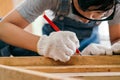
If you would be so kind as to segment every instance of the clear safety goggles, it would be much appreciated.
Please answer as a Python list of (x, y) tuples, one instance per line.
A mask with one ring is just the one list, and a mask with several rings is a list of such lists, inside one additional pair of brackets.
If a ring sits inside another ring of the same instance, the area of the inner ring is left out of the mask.
[(79, 16), (88, 20), (95, 21), (102, 21), (109, 20), (113, 19), (115, 13), (116, 7), (115, 5), (114, 7), (109, 10), (103, 13), (105, 14), (103, 16), (99, 18), (93, 18), (95, 19), (91, 18), (87, 17), (89, 16), (85, 16), (76, 11), (75, 13), (72, 13)]

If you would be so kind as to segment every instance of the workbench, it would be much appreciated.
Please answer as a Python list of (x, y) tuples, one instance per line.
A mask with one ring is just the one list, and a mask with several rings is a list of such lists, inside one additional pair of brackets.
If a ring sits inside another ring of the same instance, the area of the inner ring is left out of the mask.
[(66, 62), (55, 61), (52, 59), (45, 57), (40, 56), (36, 57), (35, 56), (29, 57), (1, 57), (0, 60), (0, 80), (119, 80), (120, 78), (120, 57), (119, 55), (105, 56), (82, 56), (76, 55), (71, 57), (70, 61)]

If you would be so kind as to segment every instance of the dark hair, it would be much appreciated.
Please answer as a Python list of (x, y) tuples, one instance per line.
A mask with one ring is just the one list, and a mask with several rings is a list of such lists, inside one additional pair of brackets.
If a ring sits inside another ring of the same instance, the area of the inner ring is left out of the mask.
[(78, 3), (80, 7), (83, 11), (89, 10), (89, 7), (94, 6), (96, 7), (90, 11), (93, 11), (98, 10), (102, 11), (106, 11), (112, 8), (115, 4), (116, 3), (118, 3), (116, 2), (120, 0), (78, 0)]

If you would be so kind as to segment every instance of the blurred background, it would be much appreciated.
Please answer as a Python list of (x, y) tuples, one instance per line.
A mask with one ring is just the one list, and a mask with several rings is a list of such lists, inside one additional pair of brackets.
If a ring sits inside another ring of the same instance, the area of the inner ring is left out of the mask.
[[(0, 16), (1, 18), (8, 14), (10, 11), (20, 4), (21, 1), (24, 1), (22, 0), (0, 0)], [(102, 22), (102, 23), (99, 27), (99, 33), (101, 41), (101, 45), (102, 44), (106, 46), (110, 46), (109, 35), (108, 31), (109, 33), (108, 28), (109, 30), (108, 26), (107, 21), (106, 21)], [(41, 35), (41, 29), (44, 23), (44, 21), (41, 15), (35, 20), (35, 21), (28, 26), (25, 30), (29, 32), (37, 35)]]

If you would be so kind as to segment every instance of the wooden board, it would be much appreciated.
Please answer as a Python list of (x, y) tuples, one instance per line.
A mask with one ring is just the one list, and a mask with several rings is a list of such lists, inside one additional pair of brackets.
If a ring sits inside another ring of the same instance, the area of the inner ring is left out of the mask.
[(85, 73), (52, 73), (54, 76), (54, 74), (57, 75), (64, 77), (71, 77), (76, 79), (89, 80), (119, 80), (120, 78), (120, 72), (89, 72)]
[(2, 65), (0, 65), (0, 80), (119, 80), (120, 78), (120, 72), (110, 72), (112, 73), (108, 72), (110, 73), (106, 72), (107, 73), (103, 72), (105, 73), (101, 72), (102, 73), (97, 72), (93, 73), (94, 72), (90, 73), (51, 73), (51, 74), (40, 72), (29, 70), (27, 70), (19, 68), (13, 67)]
[(70, 78), (64, 77), (64, 78), (60, 76), (50, 74), (41, 72), (37, 72), (29, 70), (22, 69), (8, 66), (2, 65), (0, 65), (0, 80), (78, 80), (76, 79)]
[(0, 60), (0, 64), (2, 64), (12, 66), (71, 66), (76, 65), (74, 66), (79, 65), (120, 65), (120, 56), (116, 55), (118, 56), (77, 56), (79, 55), (71, 57), (70, 61), (64, 63), (59, 61), (55, 61), (52, 59), (40, 56), (41, 57), (10, 57), (12, 58), (8, 57), (1, 57)]
[[(0, 60), (0, 64), (4, 64), (2, 65), (0, 65), (0, 80), (36, 80), (56, 80), (76, 80), (78, 79), (79, 80), (115, 80), (115, 79), (118, 80), (120, 79), (120, 56), (80, 56), (76, 55), (72, 57), (71, 56), (71, 60), (65, 63), (59, 61), (55, 61), (49, 58), (43, 57), (42, 56), (36, 57), (1, 57)], [(3, 66), (6, 65), (8, 66)]]
[(52, 73), (72, 73), (87, 72), (120, 72), (120, 65), (81, 65), (79, 66), (23, 66), (19, 67), (21, 66), (18, 67), (21, 68), (31, 70), (43, 72)]

